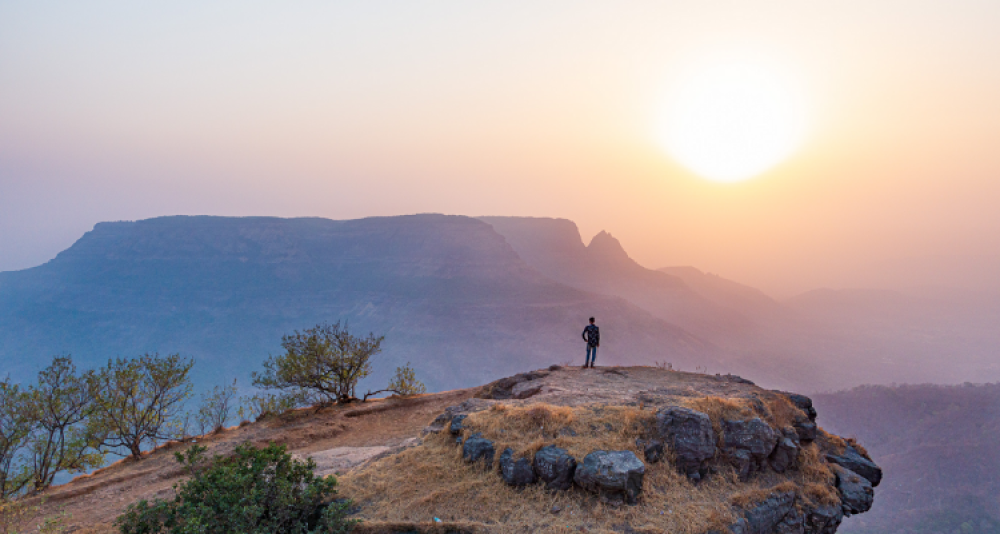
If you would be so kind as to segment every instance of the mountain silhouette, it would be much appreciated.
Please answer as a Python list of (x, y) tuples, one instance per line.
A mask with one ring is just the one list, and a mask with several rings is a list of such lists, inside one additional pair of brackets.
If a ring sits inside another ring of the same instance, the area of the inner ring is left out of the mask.
[(584, 361), (580, 333), (588, 316), (600, 316), (603, 338), (600, 363), (634, 363), (665, 359), (689, 368), (717, 361), (712, 345), (624, 300), (559, 284), (528, 265), (489, 224), (464, 216), (418, 215), (355, 220), (201, 217), (166, 217), (134, 222), (101, 223), (49, 263), (23, 271), (0, 273), (0, 362), (14, 377), (27, 378), (55, 354), (70, 353), (85, 367), (101, 364), (109, 358), (157, 351), (195, 357), (198, 385), (209, 385), (228, 376), (245, 377), (271, 353), (279, 352), (281, 335), (322, 322), (346, 321), (353, 332), (385, 334), (384, 353), (378, 358), (372, 382), (380, 382), (408, 360), (431, 390), (453, 388), (555, 363)]

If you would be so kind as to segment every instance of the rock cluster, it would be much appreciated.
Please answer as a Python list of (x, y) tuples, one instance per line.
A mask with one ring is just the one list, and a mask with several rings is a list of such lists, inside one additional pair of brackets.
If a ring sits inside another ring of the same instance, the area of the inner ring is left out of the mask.
[[(522, 374), (492, 383), (483, 395), (447, 409), (426, 431), (450, 433), (461, 447), (464, 460), (470, 464), (496, 470), (504, 482), (514, 488), (540, 484), (553, 491), (565, 491), (575, 486), (609, 501), (637, 504), (643, 492), (643, 482), (648, 466), (669, 459), (672, 467), (696, 483), (723, 469), (731, 468), (742, 482), (764, 473), (785, 473), (799, 468), (802, 448), (813, 443), (832, 471), (831, 484), (840, 502), (806, 503), (796, 490), (776, 490), (763, 501), (737, 511), (739, 519), (727, 528), (728, 534), (798, 533), (803, 534), (834, 534), (845, 516), (869, 511), (873, 502), (873, 489), (882, 479), (882, 471), (861, 448), (819, 431), (812, 401), (803, 395), (774, 391), (744, 397), (757, 416), (722, 417), (715, 421), (707, 414), (674, 402), (654, 404), (655, 416), (640, 428), (635, 447), (642, 457), (630, 450), (592, 450), (581, 460), (556, 445), (547, 445), (528, 457), (517, 457), (513, 448), (504, 449), (495, 467), (496, 444), (468, 425), (467, 416), (500, 402), (519, 401), (546, 391), (543, 380), (551, 370)], [(796, 408), (786, 427), (775, 427), (767, 421), (775, 421), (759, 395), (781, 394)], [(658, 390), (645, 390), (638, 395), (638, 404), (656, 402)], [(577, 432), (568, 427), (549, 430), (553, 437), (577, 437)], [(746, 383), (735, 377), (721, 377), (729, 382)], [(600, 433), (599, 427), (591, 424), (591, 430)]]

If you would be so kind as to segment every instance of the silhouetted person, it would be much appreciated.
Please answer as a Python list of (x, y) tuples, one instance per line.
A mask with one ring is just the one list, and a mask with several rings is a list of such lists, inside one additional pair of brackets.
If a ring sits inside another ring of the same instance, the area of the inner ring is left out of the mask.
[(590, 324), (583, 330), (582, 336), (587, 345), (586, 359), (583, 368), (593, 368), (596, 361), (597, 348), (599, 347), (600, 337), (599, 328), (596, 326), (594, 317), (590, 317), (589, 320)]

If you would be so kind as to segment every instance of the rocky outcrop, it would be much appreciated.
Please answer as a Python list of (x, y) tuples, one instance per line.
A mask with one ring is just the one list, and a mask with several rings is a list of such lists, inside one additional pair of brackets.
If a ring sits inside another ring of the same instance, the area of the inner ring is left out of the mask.
[[(694, 482), (713, 476), (735, 477), (742, 482), (755, 481), (754, 492), (770, 484), (773, 490), (751, 505), (732, 508), (738, 519), (727, 528), (728, 534), (834, 534), (845, 516), (869, 511), (873, 502), (873, 488), (881, 480), (882, 472), (860, 447), (819, 430), (815, 423), (816, 411), (808, 396), (761, 390), (748, 381), (729, 376), (706, 378), (721, 391), (738, 396), (692, 400), (691, 387), (682, 390), (663, 387), (632, 388), (634, 397), (608, 398), (620, 394), (606, 384), (633, 381), (638, 369), (602, 369), (574, 376), (592, 378), (597, 388), (588, 390), (586, 397), (552, 378), (581, 371), (553, 367), (546, 371), (529, 372), (495, 382), (482, 390), (477, 398), (452, 407), (434, 421), (427, 431), (453, 434), (461, 444), (465, 462), (495, 471), (505, 484), (519, 488), (542, 483), (549, 491), (577, 491), (580, 496), (597, 495), (603, 502), (641, 505), (651, 488), (645, 486), (648, 471), (665, 463)], [(510, 448), (512, 428), (533, 432), (528, 439), (549, 441), (533, 454), (515, 457), (515, 450), (524, 450), (532, 441)], [(804, 462), (810, 462), (811, 484), (828, 484), (824, 497), (808, 496), (802, 481)], [(493, 467), (495, 443), (503, 443), (497, 469)], [(621, 451), (622, 433), (630, 437), (634, 446)], [(555, 443), (566, 443), (581, 459)], [(581, 400), (602, 399), (600, 403), (577, 404)], [(617, 443), (617, 447), (599, 447), (603, 444)], [(485, 431), (495, 442), (481, 435)]]
[(848, 444), (843, 454), (829, 453), (825, 456), (827, 460), (856, 473), (864, 478), (874, 487), (878, 486), (882, 478), (882, 470), (869, 458), (861, 453), (858, 449)]
[(594, 451), (586, 456), (582, 464), (577, 467), (574, 477), (574, 482), (582, 488), (605, 497), (622, 500), (629, 504), (636, 504), (642, 491), (643, 479), (645, 472), (645, 464), (630, 451)]
[(836, 486), (842, 500), (842, 510), (845, 515), (857, 514), (867, 512), (871, 507), (873, 503), (874, 492), (871, 484), (867, 479), (852, 471), (838, 465), (833, 465), (833, 471), (836, 477)]

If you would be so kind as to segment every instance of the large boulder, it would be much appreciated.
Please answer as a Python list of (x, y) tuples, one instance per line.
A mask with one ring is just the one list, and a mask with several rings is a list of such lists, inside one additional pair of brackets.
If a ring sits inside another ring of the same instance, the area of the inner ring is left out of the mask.
[(706, 414), (687, 408), (676, 406), (667, 406), (656, 413), (655, 431), (659, 440), (668, 446), (673, 452), (677, 468), (693, 480), (698, 480), (706, 473), (706, 462), (714, 458), (717, 450), (716, 439), (710, 418)]
[(558, 490), (568, 490), (572, 485), (578, 462), (564, 449), (549, 444), (535, 453), (533, 461), (533, 469), (538, 478), (544, 482), (549, 489)]
[(871, 483), (865, 478), (850, 470), (835, 464), (831, 466), (836, 477), (836, 486), (841, 497), (843, 514), (847, 516), (867, 512), (872, 506), (874, 493)]
[(870, 482), (873, 487), (878, 486), (882, 478), (882, 470), (869, 458), (864, 455), (853, 446), (848, 445), (843, 454), (828, 453), (826, 457), (829, 462), (839, 465), (860, 475)]
[(477, 433), (465, 440), (463, 447), (463, 457), (467, 462), (474, 463), (481, 463), (485, 469), (489, 469), (492, 467), (495, 451), (494, 445), (492, 441), (481, 436), (481, 434)]
[(760, 418), (754, 418), (746, 421), (739, 420), (735, 421), (727, 420), (723, 421), (724, 442), (723, 451), (726, 456), (737, 469), (743, 481), (753, 472), (760, 470), (777, 445), (779, 434)]
[(500, 467), (500, 473), (505, 483), (511, 486), (525, 486), (536, 482), (537, 477), (533, 469), (531, 461), (523, 457), (516, 460), (513, 457), (513, 450), (509, 448), (504, 450), (499, 461)]
[(606, 451), (601, 450), (592, 452), (586, 456), (582, 464), (577, 467), (573, 480), (582, 488), (592, 492), (618, 499), (622, 499), (629, 504), (636, 504), (642, 491), (642, 485), (645, 472), (645, 465), (632, 451)]

